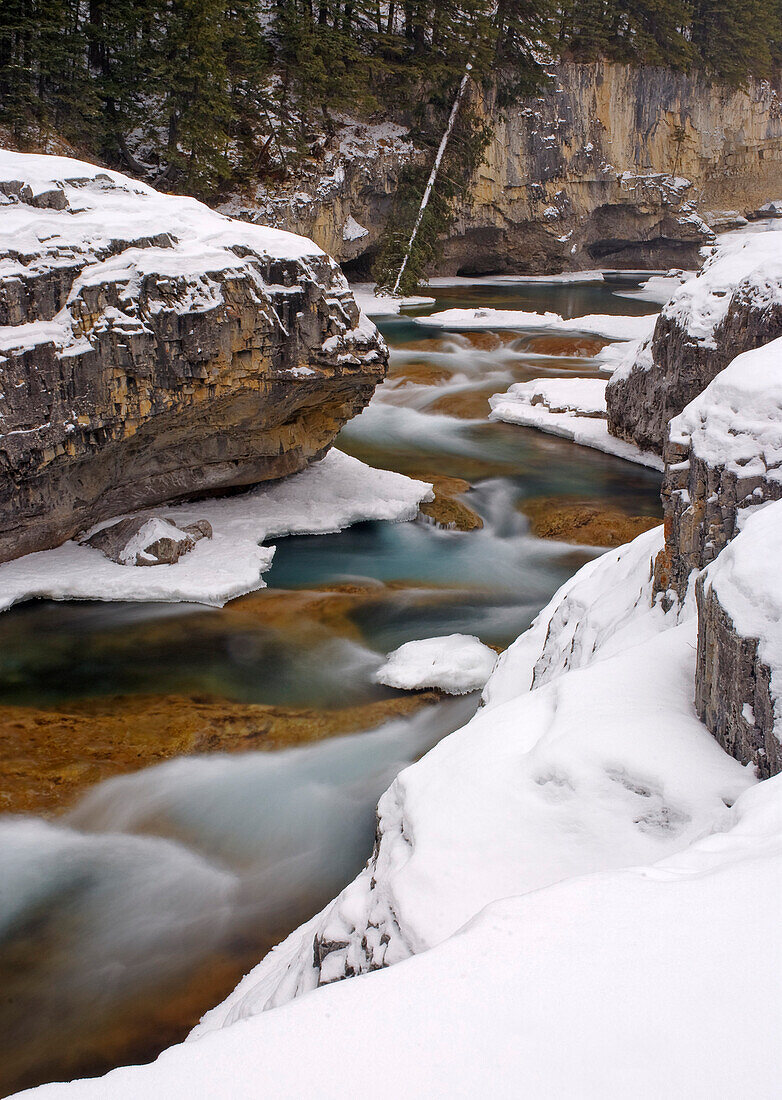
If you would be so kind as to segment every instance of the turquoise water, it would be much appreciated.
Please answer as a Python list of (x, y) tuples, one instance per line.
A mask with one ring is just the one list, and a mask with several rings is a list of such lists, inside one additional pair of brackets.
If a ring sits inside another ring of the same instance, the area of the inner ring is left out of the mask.
[[(335, 535), (279, 539), (264, 593), (218, 609), (167, 605), (32, 602), (0, 615), (0, 703), (44, 707), (93, 698), (122, 715), (123, 697), (148, 694), (331, 709), (396, 696), (372, 681), (385, 653), (407, 640), (461, 631), (505, 647), (523, 630), (564, 580), (599, 551), (533, 538), (519, 505), (530, 498), (600, 500), (634, 514), (660, 515), (658, 474), (530, 430), (487, 421), (487, 395), (537, 375), (596, 374), (595, 344), (546, 347), (538, 336), (433, 332), (404, 317), (380, 322), (391, 349), (391, 373), (366, 411), (343, 429), (337, 445), (356, 456), (401, 472), (461, 477), (473, 485), (463, 499), (485, 522), (480, 532), (444, 531), (427, 523), (361, 524)], [(279, 753), (187, 757), (94, 786), (74, 808), (53, 822), (0, 816), (0, 1091), (64, 1076), (99, 1073), (122, 1061), (152, 1058), (163, 1046), (183, 1038), (199, 1014), (213, 1005), (274, 942), (332, 897), (360, 869), (371, 847), (376, 799), (398, 771), (470, 717), (478, 702), (474, 696), (440, 703), (371, 731)], [(649, 312), (647, 305), (614, 296), (604, 287), (480, 286), (436, 289), (437, 309), (473, 305), (556, 311), (561, 314)], [(357, 594), (336, 617), (310, 615), (307, 602), (334, 585)], [(178, 1008), (183, 983), (217, 969), (224, 977)]]

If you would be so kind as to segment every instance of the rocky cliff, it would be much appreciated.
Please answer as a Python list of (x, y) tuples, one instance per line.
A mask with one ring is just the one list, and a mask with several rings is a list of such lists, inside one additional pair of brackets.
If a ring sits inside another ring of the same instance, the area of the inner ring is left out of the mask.
[[(777, 196), (782, 160), (782, 110), (777, 89), (766, 83), (733, 90), (711, 84), (703, 75), (609, 64), (580, 65), (564, 64), (552, 67), (550, 86), (539, 96), (501, 110), (490, 96), (474, 105), (491, 124), (493, 134), (467, 204), (459, 210), (445, 246), (441, 272), (550, 272), (569, 268), (690, 265), (711, 233), (701, 219), (718, 224), (717, 212), (750, 210)], [(401, 168), (418, 154), (400, 125), (346, 123), (319, 160), (312, 160), (301, 179), (281, 190), (260, 189), (251, 200), (234, 198), (228, 205), (229, 212), (306, 233), (340, 261), (368, 263), (391, 211)]]
[(708, 566), (739, 531), (745, 511), (782, 497), (782, 338), (739, 356), (670, 424), (662, 492), (665, 517), (666, 549), (657, 566), (656, 590), (674, 589), (679, 599), (684, 598), (692, 571)]
[(121, 175), (68, 159), (0, 153), (0, 197), (3, 233), (0, 242), (0, 561), (55, 545), (106, 517), (152, 505), (289, 475), (325, 453), (342, 424), (365, 406), (385, 371), (387, 352), (373, 325), (360, 314), (340, 270), (316, 245), (297, 236), (225, 218), (195, 201), (160, 194)]
[(697, 583), (698, 640), (695, 701), (698, 714), (726, 751), (744, 763), (754, 765), (761, 779), (782, 772), (782, 590), (779, 567), (782, 550), (782, 504), (778, 502), (749, 515), (741, 531)]
[[(782, 334), (782, 261), (779, 234), (762, 230), (725, 237), (707, 260), (702, 270), (681, 286), (661, 312), (652, 337), (641, 346), (634, 358), (620, 366), (606, 387), (609, 433), (662, 455), (666, 445), (669, 421), (683, 410), (738, 354), (763, 345)], [(675, 465), (678, 460), (674, 453), (668, 465)]]

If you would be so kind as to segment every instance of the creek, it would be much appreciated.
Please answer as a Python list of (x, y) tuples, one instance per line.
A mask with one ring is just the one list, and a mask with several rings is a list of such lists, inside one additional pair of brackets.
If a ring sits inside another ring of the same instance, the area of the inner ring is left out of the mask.
[[(659, 474), (535, 431), (487, 421), (486, 399), (514, 382), (541, 376), (598, 375), (599, 339), (507, 332), (446, 333), (414, 324), (417, 312), (472, 306), (556, 312), (567, 318), (591, 313), (644, 314), (654, 308), (599, 286), (484, 282), (433, 289), (436, 305), (378, 322), (392, 350), (390, 374), (365, 412), (343, 429), (337, 446), (366, 461), (405, 473), (466, 479), (473, 488), (461, 498), (484, 521), (481, 531), (443, 530), (431, 523), (361, 524), (336, 535), (280, 539), (265, 590), (220, 609), (165, 605), (34, 602), (0, 615), (0, 713), (7, 750), (1, 761), (6, 810), (0, 826), (0, 1094), (51, 1079), (98, 1074), (119, 1063), (150, 1059), (192, 1027), (277, 940), (328, 902), (362, 866), (372, 847), (375, 802), (397, 772), (471, 717), (478, 696), (433, 700), (404, 714), (393, 711), (402, 694), (373, 683), (385, 653), (408, 640), (461, 631), (503, 648), (524, 630), (558, 587), (599, 550), (535, 538), (521, 508), (531, 499), (590, 501), (639, 516), (659, 516)], [(153, 765), (134, 739), (151, 712), (169, 723), (189, 707), (247, 722), (247, 708), (272, 708), (278, 724), (292, 711), (329, 717), (328, 737), (274, 751), (216, 739), (208, 752), (178, 754)], [(72, 746), (55, 769), (46, 745), (32, 761), (31, 730), (56, 726), (57, 715), (67, 715)], [(110, 746), (88, 773), (78, 747), (79, 722), (87, 722), (91, 744), (104, 722)], [(340, 720), (344, 708), (376, 708), (366, 728)], [(44, 783), (48, 800), (35, 802)]]

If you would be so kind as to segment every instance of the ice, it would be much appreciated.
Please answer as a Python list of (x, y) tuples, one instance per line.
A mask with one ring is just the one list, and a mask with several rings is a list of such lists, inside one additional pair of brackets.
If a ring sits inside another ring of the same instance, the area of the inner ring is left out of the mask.
[(657, 315), (635, 317), (595, 314), (566, 320), (554, 312), (539, 313), (520, 310), (502, 310), (487, 308), (471, 308), (467, 309), (452, 309), (425, 316), (413, 318), (417, 324), (451, 330), (508, 329), (523, 331), (543, 330), (553, 333), (569, 333), (599, 336), (611, 341), (636, 340), (646, 337), (653, 330)]
[[(414, 519), (420, 502), (431, 498), (431, 486), (396, 473), (375, 469), (332, 448), (325, 458), (298, 474), (274, 483), (265, 483), (241, 495), (165, 507), (165, 515), (181, 527), (205, 518), (213, 527), (213, 538), (203, 539), (175, 564), (150, 567), (130, 567), (112, 562), (97, 549), (71, 541), (55, 549), (34, 553), (0, 565), (0, 611), (29, 598), (165, 601), (185, 601), (222, 606), (226, 601), (264, 586), (262, 575), (271, 565), (275, 547), (260, 545), (268, 539), (285, 535), (331, 533), (367, 519), (400, 522)], [(95, 528), (106, 527), (121, 517), (114, 517)]]
[(739, 355), (672, 421), (669, 429), (671, 441), (687, 447), (711, 467), (724, 466), (743, 479), (758, 475), (768, 481), (782, 482), (782, 336), (758, 348)]
[(605, 417), (605, 380), (586, 378), (540, 379), (512, 385), (507, 393), (493, 395), (489, 400), (491, 410), (490, 419), (533, 428), (656, 470), (663, 470), (663, 462), (657, 455), (642, 450), (635, 445), (610, 435)]
[(483, 688), (492, 672), (497, 658), (496, 653), (473, 635), (455, 634), (408, 642), (389, 654), (386, 662), (375, 674), (376, 681), (387, 686), (407, 690), (434, 688), (456, 695), (465, 694)]
[(404, 297), (397, 297), (387, 293), (379, 292), (375, 284), (370, 283), (352, 284), (351, 289), (355, 299), (361, 310), (369, 316), (390, 316), (400, 313), (401, 309), (430, 305), (436, 300), (430, 297), (416, 295)]

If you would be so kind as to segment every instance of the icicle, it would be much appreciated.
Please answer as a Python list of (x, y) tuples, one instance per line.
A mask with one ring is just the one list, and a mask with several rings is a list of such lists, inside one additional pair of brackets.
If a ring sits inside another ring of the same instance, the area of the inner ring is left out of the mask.
[(454, 102), (446, 130), (443, 135), (422, 199), (418, 214), (408, 243), (406, 252), (392, 291), (392, 295), (397, 295), (418, 232), (449, 140), (453, 129), (458, 112), (470, 75), (472, 64), (468, 63)]

